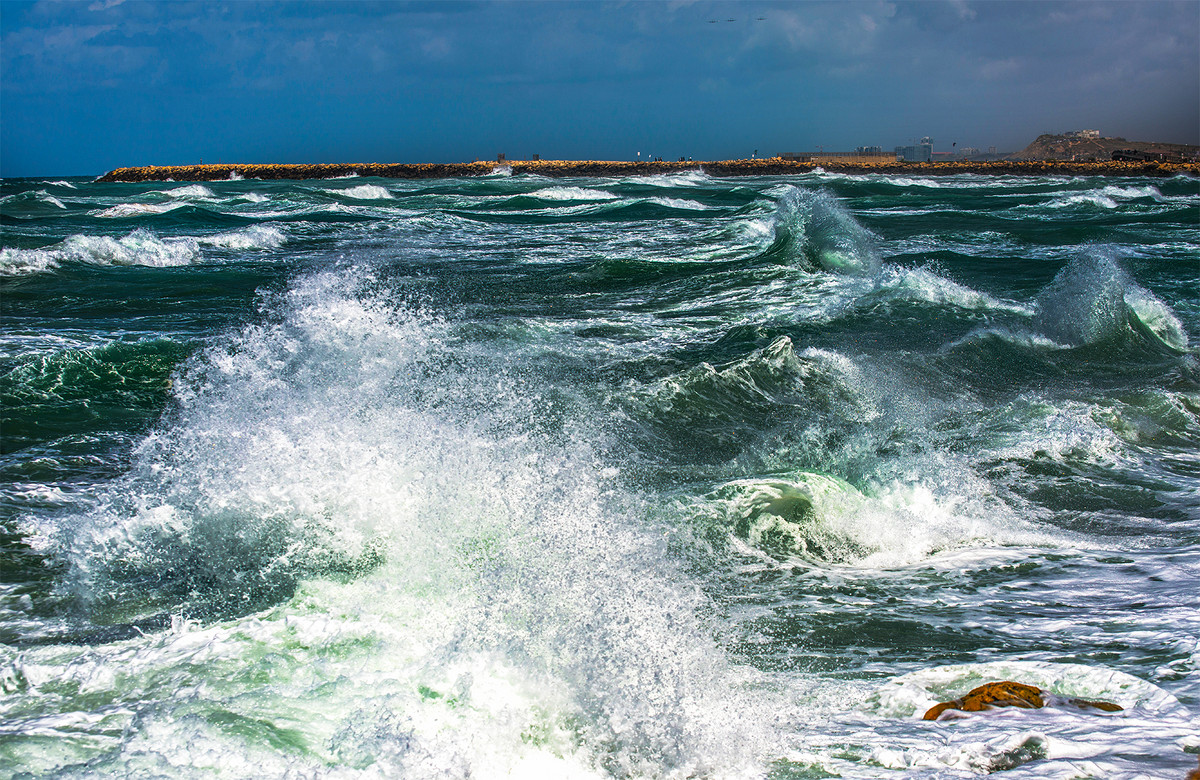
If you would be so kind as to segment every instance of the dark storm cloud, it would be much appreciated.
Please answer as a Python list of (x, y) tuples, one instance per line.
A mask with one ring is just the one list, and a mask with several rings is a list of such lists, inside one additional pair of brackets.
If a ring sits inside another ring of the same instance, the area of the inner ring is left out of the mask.
[(173, 160), (466, 159), (533, 144), (544, 156), (629, 158), (638, 150), (711, 157), (867, 144), (891, 146), (928, 133), (946, 147), (950, 143), (1018, 149), (1038, 134), (1086, 127), (1145, 140), (1196, 142), (1200, 127), (1200, 4), (1164, 2), (506, 3), (94, 2), (6, 3), (1, 24), (4, 171), (94, 172), (118, 164)]

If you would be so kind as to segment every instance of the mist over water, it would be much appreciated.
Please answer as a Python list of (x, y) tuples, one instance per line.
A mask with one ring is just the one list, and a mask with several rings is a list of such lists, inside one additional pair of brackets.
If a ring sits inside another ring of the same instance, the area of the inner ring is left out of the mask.
[[(692, 175), (558, 181), (525, 176), (418, 182), (383, 180), (110, 184), (24, 180), (3, 182), (0, 511), (0, 708), (0, 774), (63, 777), (968, 777), (1003, 770), (1015, 777), (1177, 777), (1195, 762), (1200, 684), (1200, 363), (1200, 194), (1194, 180), (806, 177), (720, 180)], [(1020, 679), (1059, 696), (1113, 700), (1126, 709), (1104, 716), (1061, 707), (922, 722), (924, 709), (992, 679)]]

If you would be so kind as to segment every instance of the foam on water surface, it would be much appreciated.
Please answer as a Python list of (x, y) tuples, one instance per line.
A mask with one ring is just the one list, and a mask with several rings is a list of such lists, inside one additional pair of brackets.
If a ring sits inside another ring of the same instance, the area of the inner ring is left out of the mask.
[(326, 192), (337, 196), (360, 200), (389, 200), (394, 198), (393, 194), (387, 189), (381, 186), (372, 184), (363, 184), (358, 186), (341, 189), (327, 189)]
[(138, 229), (119, 239), (103, 236), (74, 235), (57, 246), (34, 250), (0, 249), (0, 274), (15, 275), (40, 272), (57, 268), (64, 262), (78, 262), (102, 265), (133, 265), (163, 267), (186, 265), (200, 259), (196, 238), (173, 238), (161, 239), (149, 231)]
[[(693, 174), (624, 180), (503, 177), (344, 187), (331, 183), (79, 184), (61, 209), (40, 197), (58, 183), (5, 184), (5, 305), (12, 322), (0, 352), (6, 446), (0, 462), (5, 564), (18, 581), (0, 586), (2, 766), (49, 776), (961, 778), (1002, 771), (1010, 777), (1174, 777), (1195, 764), (1195, 706), (1200, 697), (1200, 612), (1196, 608), (1197, 308), (1187, 272), (1195, 245), (1187, 181), (948, 178), (935, 182), (817, 176), (729, 181)], [(1039, 685), (1059, 696), (1114, 699), (1127, 710), (1102, 717), (1067, 708), (981, 713), (934, 724), (918, 719), (925, 704), (956, 697), (991, 674)], [(113, 233), (112, 210), (188, 205), (147, 230)], [(1079, 195), (1109, 199), (1115, 206), (1048, 207)], [(171, 263), (204, 267), (160, 274)]]
[(576, 187), (562, 187), (556, 186), (538, 190), (530, 194), (534, 197), (546, 200), (612, 200), (619, 197), (605, 190)]

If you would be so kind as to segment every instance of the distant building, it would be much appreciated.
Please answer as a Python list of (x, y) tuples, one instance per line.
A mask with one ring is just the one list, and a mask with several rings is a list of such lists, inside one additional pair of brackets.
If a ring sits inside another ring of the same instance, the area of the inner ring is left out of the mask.
[(933, 143), (932, 139), (928, 137), (923, 137), (919, 143), (911, 146), (899, 146), (895, 147), (895, 152), (897, 161), (906, 161), (929, 162), (933, 160)]
[(1100, 130), (1086, 129), (1084, 130), (1069, 131), (1063, 135), (1069, 138), (1100, 139)]
[(861, 156), (875, 155), (883, 153), (883, 148), (880, 146), (860, 146), (855, 149), (855, 154)]

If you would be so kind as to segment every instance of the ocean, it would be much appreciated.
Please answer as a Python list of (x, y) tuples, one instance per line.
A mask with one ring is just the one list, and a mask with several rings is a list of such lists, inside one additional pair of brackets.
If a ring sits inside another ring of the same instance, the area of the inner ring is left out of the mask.
[[(716, 178), (697, 172), (642, 177), (556, 179), (500, 173), (465, 179), (98, 183), (88, 178), (4, 180), (0, 266), (0, 776), (75, 778), (965, 778), (1004, 770), (1006, 778), (1182, 778), (1200, 754), (1200, 187), (1190, 178), (833, 175), (820, 171), (800, 176)], [(924, 710), (991, 680), (1023, 681), (1062, 698), (1055, 707), (985, 711), (925, 722)], [(1066, 697), (1109, 700), (1124, 708), (1111, 714), (1070, 706)]]

